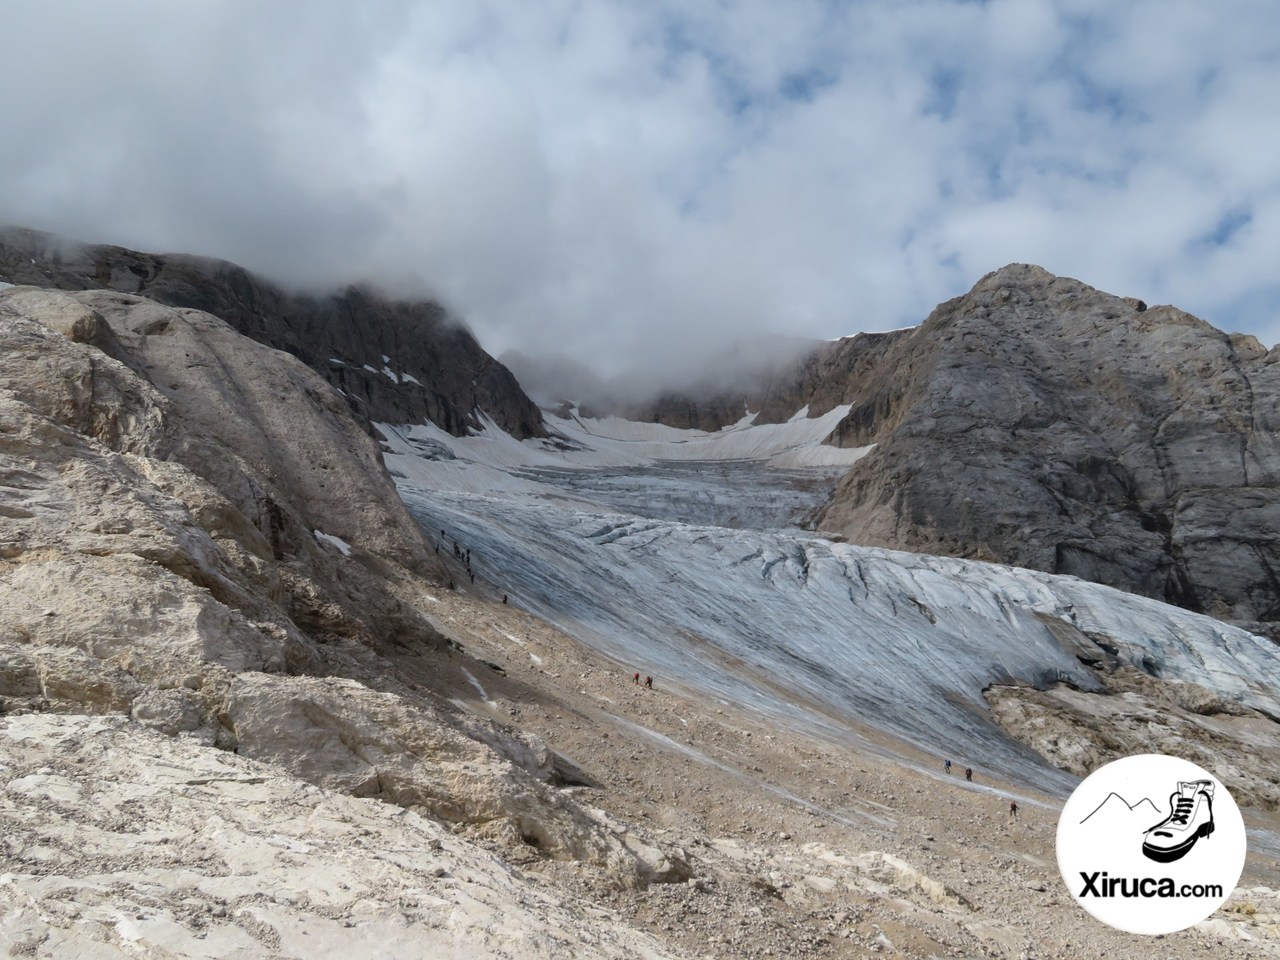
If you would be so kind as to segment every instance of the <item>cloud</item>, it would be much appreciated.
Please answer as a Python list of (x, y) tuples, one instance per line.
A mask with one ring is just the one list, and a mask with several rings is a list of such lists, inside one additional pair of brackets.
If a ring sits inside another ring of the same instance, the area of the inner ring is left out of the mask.
[(323, 286), (364, 279), (443, 297), (494, 351), (562, 352), (607, 374), (635, 364), (679, 378), (733, 339), (767, 331), (819, 338), (910, 324), (1006, 261), (1032, 261), (1114, 292), (1182, 306), (1223, 327), (1280, 337), (1280, 292), (1273, 269), (1280, 214), (1279, 40), (1267, 2), (1037, 0), (854, 2), (736, 0), (715, 4), (491, 0), (285, 5), (239, 0), (113, 4), (69, 0), (9, 10), (0, 79), (10, 91), (0, 161), (0, 218), (89, 240), (223, 256), (294, 285)]

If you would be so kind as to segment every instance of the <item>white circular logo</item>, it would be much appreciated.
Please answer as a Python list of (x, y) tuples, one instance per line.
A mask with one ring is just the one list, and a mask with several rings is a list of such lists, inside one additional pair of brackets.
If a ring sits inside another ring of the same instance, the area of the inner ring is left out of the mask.
[(1057, 830), (1057, 859), (1069, 892), (1086, 911), (1108, 925), (1132, 933), (1156, 935), (1182, 930), (1207, 918), (1222, 905), (1238, 883), (1246, 855), (1246, 835), (1239, 809), (1223, 784), (1196, 764), (1176, 757), (1148, 754), (1119, 759), (1096, 770), (1076, 788), (1064, 807)]

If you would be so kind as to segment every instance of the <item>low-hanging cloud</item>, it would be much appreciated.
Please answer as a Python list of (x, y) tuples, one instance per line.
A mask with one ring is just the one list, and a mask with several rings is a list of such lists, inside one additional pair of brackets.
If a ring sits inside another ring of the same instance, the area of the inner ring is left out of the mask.
[(1280, 248), (1280, 44), (1270, 3), (1064, 0), (665, 3), (486, 0), (424, 2), (268, 4), (243, 0), (135, 0), (122, 4), (66, 0), (7, 9), (0, 179), (0, 219), (92, 241), (223, 256), (290, 284), (317, 287), (371, 279), (407, 294), (432, 292), (468, 321), (491, 351), (560, 352), (608, 375), (638, 364), (676, 378), (731, 341), (768, 330), (819, 339), (919, 322), (930, 308), (1008, 261), (1030, 261), (1120, 294), (1180, 305), (1219, 325), (1280, 339), (1275, 251)]

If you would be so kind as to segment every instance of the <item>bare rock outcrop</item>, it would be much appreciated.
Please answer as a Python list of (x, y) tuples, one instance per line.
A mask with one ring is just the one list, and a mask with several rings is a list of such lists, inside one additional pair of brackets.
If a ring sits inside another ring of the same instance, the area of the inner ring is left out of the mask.
[(994, 722), (1058, 766), (1083, 778), (1108, 762), (1160, 747), (1158, 751), (1193, 761), (1230, 784), (1233, 797), (1239, 804), (1273, 810), (1280, 806), (1280, 749), (1275, 741), (1275, 720), (1199, 686), (1184, 682), (1165, 682), (1127, 666), (1101, 676), (1106, 691), (1090, 693), (1059, 684), (1038, 691), (1024, 686), (993, 686), (984, 692)]
[(0, 822), (5, 826), (6, 872), (0, 880), (0, 943), (8, 956), (124, 958), (148, 957), (337, 958), (365, 955), (428, 959), (474, 957), (513, 960), (583, 956), (629, 960), (658, 960), (683, 956), (604, 909), (525, 879), (500, 857), (460, 838), (430, 817), (328, 791), (261, 762), (201, 747), (197, 740), (159, 736), (121, 718), (27, 715), (0, 723)]
[(684, 881), (691, 871), (682, 853), (631, 840), (627, 833), (549, 785), (551, 764), (529, 769), (508, 758), (535, 756), (540, 745), (512, 731), (499, 735), (513, 740), (510, 748), (500, 751), (462, 734), (427, 704), (412, 704), (395, 695), (373, 691), (354, 681), (331, 678), (275, 678), (252, 674), (236, 677), (226, 703), (224, 718), (234, 732), (241, 755), (269, 762), (310, 782), (356, 795), (375, 797), (453, 824), (463, 825), (510, 846), (528, 845), (544, 856), (597, 866), (611, 882), (623, 885)]
[(333, 388), (297, 359), (246, 338), (212, 315), (107, 290), (63, 292), (18, 286), (0, 291), (0, 714), (103, 714), (129, 717), (140, 727), (262, 760), (312, 783), (407, 808), (535, 858), (584, 864), (609, 886), (626, 887), (688, 878), (684, 854), (639, 839), (555, 786), (550, 752), (540, 742), (459, 713), (446, 699), (409, 679), (399, 665), (408, 658), (418, 676), (457, 654), (419, 609), (444, 575), (425, 537), (400, 502), (374, 443)]
[(1280, 619), (1280, 355), (1247, 336), (1229, 335), (1174, 307), (1147, 307), (1029, 265), (1013, 265), (984, 277), (969, 294), (939, 306), (923, 325), (897, 339), (836, 433), (878, 446), (843, 478), (818, 523), (857, 542), (992, 560), (1094, 580), (1225, 619), (1272, 626)]
[(338, 292), (314, 295), (291, 293), (233, 264), (209, 258), (141, 253), (116, 246), (82, 244), (22, 228), (0, 228), (0, 281), (71, 290), (103, 289), (143, 296), (156, 303), (212, 313), (246, 336), (295, 356), (341, 391), (355, 413), (368, 422), (419, 423), (429, 420), (458, 436), (480, 425), (481, 411), (516, 437), (545, 436), (541, 415), (506, 368), (483, 350), (469, 330), (438, 303), (393, 300), (365, 287), (350, 286)]
[[(1, 551), (20, 566), (59, 551), (75, 558), (113, 556), (140, 558), (177, 576), (250, 619), (271, 620), (283, 610), (291, 622), (305, 625), (313, 637), (398, 635), (417, 642), (439, 642), (433, 631), (396, 595), (396, 583), (411, 584), (413, 573), (440, 575), (421, 532), (398, 501), (373, 441), (365, 435), (333, 391), (295, 359), (245, 339), (211, 316), (159, 306), (142, 298), (102, 292), (66, 294), (17, 288), (0, 293), (0, 379), (6, 426), (3, 451), (9, 476)], [(87, 307), (109, 329), (118, 358), (70, 340), (42, 322), (52, 304), (64, 314)], [(340, 537), (354, 546), (352, 558), (342, 557), (316, 539), (316, 529)]]

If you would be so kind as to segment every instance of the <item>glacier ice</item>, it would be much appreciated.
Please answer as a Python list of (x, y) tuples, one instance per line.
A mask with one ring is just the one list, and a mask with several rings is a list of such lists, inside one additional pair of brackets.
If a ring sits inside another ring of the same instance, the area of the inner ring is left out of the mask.
[[(423, 458), (408, 431), (386, 428), (389, 464), (409, 508), (429, 532), (444, 529), (470, 549), (478, 577), (561, 629), (618, 660), (620, 678), (642, 673), (833, 739), (856, 739), (863, 723), (908, 741), (935, 756), (1065, 793), (1076, 781), (997, 729), (988, 716), (982, 690), (993, 683), (1066, 684), (1097, 690), (1098, 680), (1045, 622), (1058, 619), (1089, 635), (1104, 636), (1115, 657), (1172, 681), (1188, 680), (1280, 718), (1280, 700), (1272, 678), (1280, 677), (1280, 655), (1272, 643), (1206, 617), (1074, 578), (984, 563), (836, 543), (792, 529), (735, 529), (671, 517), (724, 519), (716, 496), (755, 496), (763, 502), (795, 494), (794, 476), (759, 463), (737, 463), (740, 473), (726, 489), (717, 464), (662, 464), (658, 443), (649, 439), (628, 469), (615, 448), (585, 467), (540, 446), (521, 456), (510, 437), (452, 438), (444, 433), (417, 439), (447, 446), (457, 459)], [(751, 446), (736, 439), (730, 453)], [(775, 522), (779, 511), (759, 515)]]

